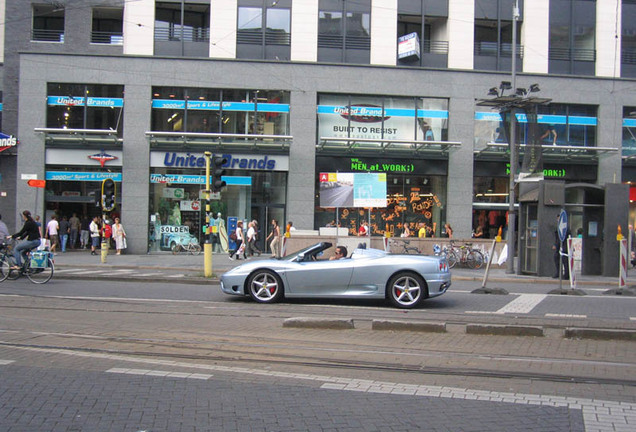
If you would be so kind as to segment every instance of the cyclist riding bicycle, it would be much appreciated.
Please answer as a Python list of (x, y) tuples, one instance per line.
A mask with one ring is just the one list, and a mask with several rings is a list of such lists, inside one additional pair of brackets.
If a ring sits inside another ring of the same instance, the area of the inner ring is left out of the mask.
[(11, 268), (14, 270), (19, 270), (22, 266), (22, 260), (26, 258), (26, 254), (40, 245), (40, 232), (39, 228), (28, 210), (22, 211), (22, 217), (25, 221), (21, 230), (10, 237), (14, 238), (25, 239), (27, 241), (22, 242), (15, 247), (13, 251), (16, 265)]

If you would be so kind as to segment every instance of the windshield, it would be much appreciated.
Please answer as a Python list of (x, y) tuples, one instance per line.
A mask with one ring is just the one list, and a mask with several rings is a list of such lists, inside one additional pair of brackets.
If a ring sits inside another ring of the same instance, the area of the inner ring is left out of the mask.
[(299, 255), (304, 254), (310, 251), (314, 252), (319, 251), (325, 250), (332, 246), (331, 243), (318, 243), (307, 247), (281, 258), (281, 260), (292, 261), (296, 259)]

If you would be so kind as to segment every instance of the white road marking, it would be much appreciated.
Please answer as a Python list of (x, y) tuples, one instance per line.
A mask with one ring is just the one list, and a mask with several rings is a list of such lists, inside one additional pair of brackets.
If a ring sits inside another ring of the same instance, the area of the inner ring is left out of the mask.
[(183, 274), (175, 274), (173, 275), (167, 275), (164, 277), (169, 278), (181, 278), (186, 276)]
[(583, 318), (581, 319), (587, 318), (587, 315), (567, 314), (566, 314), (565, 314), (546, 313), (544, 317), (559, 318)]
[(114, 373), (134, 375), (153, 376), (176, 378), (194, 379), (207, 380), (213, 377), (213, 374), (208, 374), (188, 373), (169, 371), (141, 369), (116, 368), (112, 368), (105, 371), (108, 373)]
[(548, 296), (544, 294), (521, 294), (517, 298), (495, 312), (495, 313), (499, 314), (512, 313), (520, 313), (525, 314), (529, 313), (540, 303)]
[(13, 363), (15, 362), (12, 360), (4, 360), (0, 359), (0, 365), (7, 365)]

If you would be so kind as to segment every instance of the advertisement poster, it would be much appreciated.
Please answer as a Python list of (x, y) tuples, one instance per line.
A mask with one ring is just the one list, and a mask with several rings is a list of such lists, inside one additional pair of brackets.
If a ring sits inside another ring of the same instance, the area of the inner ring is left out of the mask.
[(386, 173), (320, 173), (320, 207), (386, 207), (387, 203), (387, 188)]

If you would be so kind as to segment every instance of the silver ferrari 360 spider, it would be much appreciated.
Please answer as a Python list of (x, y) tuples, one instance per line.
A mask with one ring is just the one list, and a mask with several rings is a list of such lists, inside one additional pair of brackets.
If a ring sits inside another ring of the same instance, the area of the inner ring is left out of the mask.
[(272, 303), (284, 298), (352, 298), (387, 299), (397, 308), (414, 308), (424, 299), (441, 295), (451, 286), (451, 275), (445, 258), (436, 256), (396, 255), (374, 249), (357, 249), (347, 258), (331, 260), (323, 256), (325, 251), (333, 246), (328, 242), (320, 242), (283, 258), (251, 261), (236, 267), (221, 276), (221, 288), (224, 293), (235, 295), (250, 296), (253, 300), (263, 303)]

